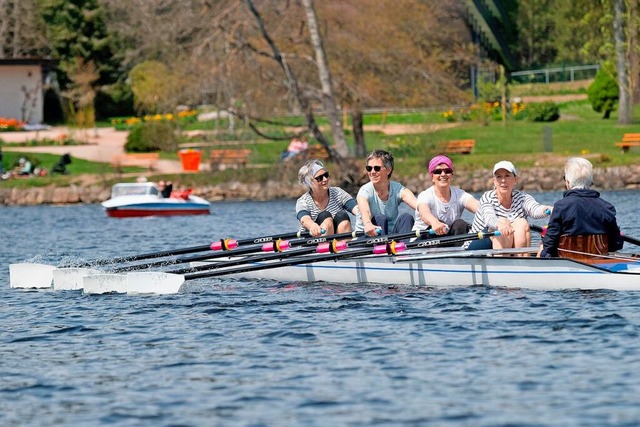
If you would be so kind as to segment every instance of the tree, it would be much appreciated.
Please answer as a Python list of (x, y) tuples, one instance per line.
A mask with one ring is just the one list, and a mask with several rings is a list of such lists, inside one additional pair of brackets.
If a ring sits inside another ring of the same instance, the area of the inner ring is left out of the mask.
[(60, 68), (62, 72), (58, 77), (60, 85), (64, 88), (70, 81), (67, 73), (72, 72), (79, 57), (85, 63), (92, 63), (99, 77), (93, 85), (97, 87), (115, 82), (118, 77), (118, 61), (112, 49), (113, 40), (106, 27), (103, 11), (97, 0), (38, 0), (41, 14), (46, 25), (46, 34), (53, 56), (60, 61)]
[(46, 56), (48, 52), (46, 39), (43, 35), (45, 31), (43, 22), (38, 11), (36, 0), (0, 0), (0, 58), (14, 58)]
[(613, 24), (614, 32), (616, 56), (619, 94), (619, 109), (618, 124), (631, 124), (631, 94), (627, 69), (627, 63), (624, 34), (624, 0), (615, 0), (615, 16)]
[(336, 101), (333, 92), (333, 86), (331, 76), (324, 49), (322, 39), (318, 30), (316, 15), (312, 0), (302, 0), (312, 45), (315, 52), (316, 64), (320, 78), (322, 97), (322, 103), (330, 125), (336, 150), (343, 158), (349, 155), (340, 118), (340, 114), (336, 107)]
[(619, 97), (619, 88), (615, 77), (616, 71), (612, 63), (606, 61), (598, 72), (593, 83), (588, 87), (588, 97), (594, 111), (603, 113), (603, 118), (608, 119), (614, 110)]

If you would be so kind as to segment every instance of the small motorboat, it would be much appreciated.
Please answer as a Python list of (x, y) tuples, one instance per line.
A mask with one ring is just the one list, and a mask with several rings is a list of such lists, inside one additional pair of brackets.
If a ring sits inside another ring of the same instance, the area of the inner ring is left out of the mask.
[(191, 190), (173, 191), (170, 197), (163, 197), (157, 184), (152, 182), (142, 183), (118, 183), (113, 186), (110, 199), (102, 203), (108, 216), (118, 218), (154, 216), (193, 215), (210, 214), (210, 202), (200, 197), (191, 194)]

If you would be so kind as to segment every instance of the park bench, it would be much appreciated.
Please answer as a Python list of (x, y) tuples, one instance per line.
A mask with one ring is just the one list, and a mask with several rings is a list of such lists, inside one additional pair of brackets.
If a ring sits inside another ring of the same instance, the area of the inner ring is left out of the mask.
[(210, 162), (211, 170), (223, 170), (227, 168), (233, 168), (237, 169), (246, 167), (251, 151), (250, 149), (216, 149), (210, 151)]
[(640, 133), (627, 133), (623, 135), (622, 142), (616, 142), (615, 145), (621, 148), (621, 153), (628, 153), (631, 147), (640, 147)]
[(160, 157), (160, 153), (156, 152), (150, 153), (132, 153), (120, 154), (113, 157), (111, 162), (111, 166), (117, 168), (121, 168), (127, 166), (134, 166), (145, 167), (150, 170), (154, 169)]
[(446, 153), (466, 154), (470, 154), (473, 150), (475, 146), (476, 142), (474, 139), (467, 139), (465, 140), (453, 140), (446, 142), (444, 149)]

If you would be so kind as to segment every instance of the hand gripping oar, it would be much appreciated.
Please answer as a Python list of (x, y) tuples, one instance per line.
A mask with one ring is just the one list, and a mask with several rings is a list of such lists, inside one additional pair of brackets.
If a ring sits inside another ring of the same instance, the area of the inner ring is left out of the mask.
[(134, 271), (150, 268), (201, 261), (206, 261), (221, 258), (230, 258), (234, 256), (243, 255), (258, 252), (265, 252), (282, 251), (291, 247), (316, 245), (333, 239), (356, 238), (364, 233), (354, 231), (327, 236), (311, 237), (305, 237), (292, 240), (284, 240), (280, 238), (271, 242), (258, 245), (249, 246), (245, 248), (236, 248), (220, 251), (213, 254), (208, 253), (201, 255), (159, 261), (113, 269), (109, 272), (116, 273)]
[[(490, 233), (482, 233), (452, 236), (420, 240), (408, 243), (397, 242), (389, 236), (384, 236), (368, 239), (372, 245), (351, 249), (347, 248), (337, 252), (323, 253), (316, 255), (295, 257), (295, 255), (305, 255), (295, 250), (289, 251), (294, 257), (285, 259), (284, 261), (268, 263), (257, 263), (266, 259), (252, 261), (252, 264), (246, 264), (238, 268), (221, 269), (210, 266), (208, 271), (183, 275), (179, 274), (146, 272), (140, 273), (129, 273), (126, 278), (127, 292), (136, 293), (168, 293), (177, 292), (184, 281), (201, 278), (227, 275), (260, 270), (331, 260), (343, 259), (372, 254), (394, 254), (408, 249), (417, 248), (435, 247), (449, 243), (454, 243), (485, 238), (501, 234), (497, 231)], [(324, 251), (331, 243), (321, 245)], [(382, 239), (382, 245), (375, 244), (378, 239)], [(402, 238), (407, 238), (407, 234), (401, 234)], [(425, 231), (417, 233), (422, 235)], [(347, 243), (353, 244), (355, 240)]]

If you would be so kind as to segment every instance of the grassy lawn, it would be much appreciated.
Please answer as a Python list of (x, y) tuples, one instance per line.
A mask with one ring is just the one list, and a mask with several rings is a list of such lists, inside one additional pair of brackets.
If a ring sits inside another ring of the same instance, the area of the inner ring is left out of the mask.
[[(457, 123), (455, 127), (451, 127), (427, 133), (396, 135), (386, 135), (378, 130), (365, 132), (367, 151), (377, 148), (387, 149), (395, 155), (398, 165), (398, 172), (404, 175), (413, 175), (423, 172), (425, 163), (434, 155), (440, 153), (444, 142), (455, 139), (476, 139), (476, 146), (472, 155), (452, 155), (457, 167), (466, 170), (489, 168), (496, 162), (503, 159), (511, 160), (519, 167), (534, 166), (550, 146), (544, 142), (545, 128), (552, 136), (549, 154), (561, 157), (576, 155), (588, 155), (594, 165), (603, 167), (634, 164), (638, 163), (640, 150), (624, 154), (613, 143), (621, 140), (623, 133), (640, 132), (639, 122), (626, 126), (618, 125), (615, 112), (609, 120), (601, 119), (601, 114), (593, 111), (587, 101), (560, 103), (561, 120), (548, 123), (537, 123), (524, 120), (507, 122), (493, 121), (486, 125), (472, 121)], [(222, 182), (235, 179), (242, 181), (263, 180), (274, 176), (274, 172), (281, 169), (281, 153), (288, 144), (288, 140), (269, 140), (261, 138), (240, 123), (234, 132), (227, 132), (224, 120), (190, 124), (190, 130), (203, 130), (205, 135), (183, 141), (202, 145), (204, 162), (210, 149), (228, 148), (231, 140), (234, 144), (232, 148), (248, 148), (252, 149), (251, 164), (264, 166), (245, 170), (229, 170), (220, 172), (175, 176), (170, 178), (187, 180), (193, 184)], [(1, 187), (46, 185), (52, 183), (63, 185), (73, 181), (73, 177), (80, 174), (93, 174), (110, 175), (114, 170), (106, 163), (92, 162), (74, 158), (69, 168), (71, 176), (49, 176), (0, 182)], [(406, 113), (377, 113), (364, 116), (365, 125), (440, 125), (448, 123), (440, 111)], [(3, 164), (8, 169), (18, 157), (25, 156), (50, 170), (60, 156), (45, 154), (5, 152)], [(285, 132), (280, 128), (266, 126), (260, 129), (268, 135), (284, 136)], [(162, 153), (162, 158), (178, 160), (178, 153)], [(287, 123), (300, 124), (301, 118), (287, 118)], [(351, 131), (347, 129), (346, 134), (348, 142), (353, 150)], [(141, 172), (141, 168), (126, 168), (123, 172)], [(634, 117), (640, 117), (640, 110), (636, 109)], [(268, 167), (275, 164), (278, 169)]]

